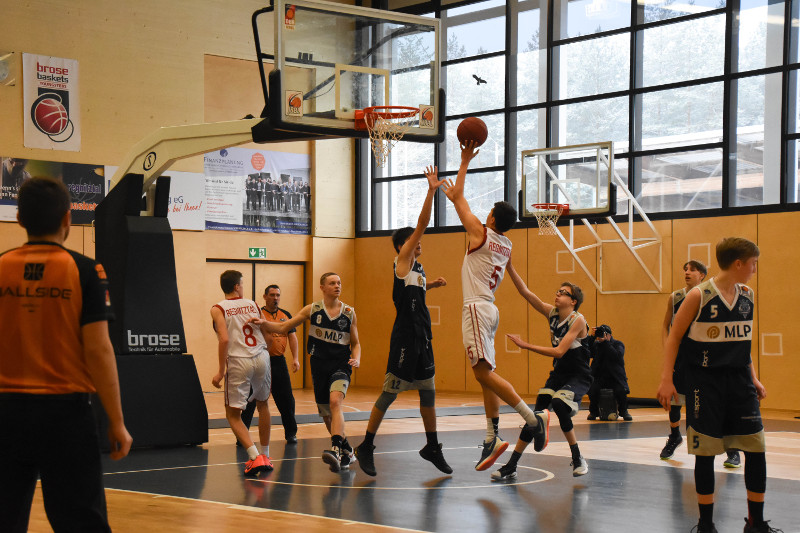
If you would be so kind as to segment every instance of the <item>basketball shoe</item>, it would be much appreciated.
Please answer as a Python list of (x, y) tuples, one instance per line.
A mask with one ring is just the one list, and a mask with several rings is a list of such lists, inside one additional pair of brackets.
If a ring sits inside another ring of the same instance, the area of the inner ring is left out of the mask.
[(502, 440), (499, 436), (495, 435), (492, 441), (486, 442), (483, 443), (481, 456), (475, 467), (476, 471), (482, 471), (490, 468), (499, 457), (509, 446), (508, 442)]
[(497, 481), (503, 481), (515, 479), (517, 476), (516, 467), (506, 464), (496, 471), (491, 474), (492, 480)]
[(678, 446), (683, 442), (683, 437), (679, 434), (675, 438), (671, 433), (664, 447), (661, 452), (660, 457), (663, 460), (668, 460), (672, 458)]
[(763, 521), (760, 523), (751, 525), (747, 518), (744, 518), (745, 522), (744, 533), (783, 533), (783, 530), (779, 529), (773, 528), (769, 525), (769, 521)]
[(434, 464), (435, 467), (445, 474), (452, 474), (453, 470), (448, 464), (444, 458), (442, 450), (442, 444), (438, 442), (438, 445), (434, 445), (428, 444), (419, 451), (419, 455), (424, 459)]
[(734, 469), (741, 467), (741, 460), (739, 452), (734, 450), (727, 452), (727, 457), (723, 463), (724, 467)]
[(333, 447), (329, 450), (325, 450), (322, 454), (322, 461), (329, 465), (331, 472), (339, 472), (341, 469), (341, 451), (339, 447)]
[(374, 463), (374, 453), (375, 445), (367, 445), (363, 442), (353, 450), (362, 470), (367, 474), (373, 477), (377, 475)]
[(259, 472), (266, 471), (274, 469), (273, 468), (271, 463), (267, 457), (263, 455), (258, 455), (255, 459), (247, 461), (245, 464), (244, 473), (247, 476), (257, 476)]

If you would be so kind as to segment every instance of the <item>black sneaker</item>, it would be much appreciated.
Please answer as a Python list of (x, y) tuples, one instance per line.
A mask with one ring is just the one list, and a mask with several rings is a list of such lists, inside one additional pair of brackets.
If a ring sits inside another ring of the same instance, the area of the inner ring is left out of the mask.
[(516, 466), (511, 466), (507, 464), (491, 474), (491, 479), (494, 481), (504, 481), (509, 480), (516, 479), (517, 475)]
[(343, 448), (341, 452), (340, 459), (340, 466), (342, 470), (349, 469), (350, 465), (356, 462), (356, 458), (352, 449), (348, 450)]
[(633, 418), (629, 412), (620, 413), (620, 415), (624, 421), (632, 421), (633, 419)]
[(341, 455), (340, 449), (333, 446), (331, 450), (325, 450), (322, 454), (322, 459), (325, 463), (329, 465), (331, 472), (339, 472), (341, 469), (341, 465), (340, 461)]
[(724, 467), (732, 469), (741, 468), (741, 461), (739, 452), (734, 450), (734, 451), (727, 451), (727, 457), (723, 463)]
[(495, 436), (491, 441), (483, 443), (481, 456), (475, 467), (476, 470), (481, 471), (486, 470), (492, 466), (497, 459), (509, 446), (508, 442), (504, 441), (498, 436)]
[(286, 443), (290, 445), (297, 444), (298, 442), (296, 435), (286, 436)]
[(677, 448), (683, 442), (683, 438), (679, 433), (676, 439), (671, 433), (664, 447), (661, 452), (660, 457), (663, 460), (668, 460), (672, 458)]
[(769, 521), (763, 521), (759, 524), (751, 525), (746, 517), (745, 522), (744, 533), (783, 533), (783, 530), (775, 528), (769, 527)]
[(587, 420), (592, 421), (597, 420), (597, 419), (599, 415), (596, 413), (590, 412), (587, 417)]
[(708, 525), (701, 523), (703, 522), (698, 522), (697, 526), (694, 526), (690, 533), (718, 533), (718, 532), (714, 524), (712, 523)]
[(377, 474), (374, 463), (374, 458), (373, 454), (375, 447), (374, 445), (367, 445), (363, 443), (354, 449), (354, 453), (362, 470), (367, 474), (371, 476), (376, 476)]
[(545, 410), (536, 412), (535, 413), (539, 422), (537, 430), (534, 434), (533, 440), (534, 442), (534, 449), (536, 452), (540, 452), (545, 449), (549, 441), (549, 433), (550, 411), (546, 409)]
[(452, 474), (453, 470), (448, 464), (444, 458), (442, 451), (442, 443), (435, 445), (427, 444), (419, 451), (419, 455), (424, 459), (434, 464), (435, 467), (445, 474)]

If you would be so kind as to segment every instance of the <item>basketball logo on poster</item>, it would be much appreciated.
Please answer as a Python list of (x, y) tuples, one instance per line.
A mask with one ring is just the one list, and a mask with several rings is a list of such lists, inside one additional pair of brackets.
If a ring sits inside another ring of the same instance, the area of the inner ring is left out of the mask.
[(76, 151), (80, 151), (80, 124), (78, 80), (78, 64), (76, 60), (29, 54), (23, 54), (24, 113), (24, 147)]

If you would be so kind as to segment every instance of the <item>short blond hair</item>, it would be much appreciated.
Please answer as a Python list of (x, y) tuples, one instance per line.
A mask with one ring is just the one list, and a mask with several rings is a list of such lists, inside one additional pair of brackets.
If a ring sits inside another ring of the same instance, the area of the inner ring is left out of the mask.
[(723, 239), (716, 245), (716, 256), (718, 264), (721, 270), (727, 270), (737, 260), (746, 261), (753, 257), (757, 257), (761, 254), (758, 246), (753, 242), (747, 239), (739, 237), (728, 237)]

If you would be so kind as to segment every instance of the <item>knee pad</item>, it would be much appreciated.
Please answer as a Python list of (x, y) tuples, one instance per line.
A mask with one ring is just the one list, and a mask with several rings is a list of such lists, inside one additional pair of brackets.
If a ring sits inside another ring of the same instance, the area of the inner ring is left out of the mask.
[(554, 393), (556, 392), (551, 389), (547, 389), (543, 388), (539, 390), (534, 409), (538, 411), (544, 410), (549, 408)]
[(385, 413), (396, 398), (397, 394), (390, 393), (383, 391), (378, 398), (375, 403), (375, 407), (381, 411)]
[(563, 432), (568, 432), (574, 428), (573, 424), (571, 420), (571, 407), (560, 398), (553, 398), (552, 405), (555, 412), (559, 420), (559, 424)]
[(714, 456), (695, 456), (695, 469), (694, 474), (695, 478), (696, 490), (697, 494), (706, 495), (713, 494), (714, 492), (715, 479), (714, 474)]
[(746, 489), (751, 492), (762, 494), (766, 492), (766, 477), (767, 473), (765, 456), (765, 452), (744, 452), (745, 459), (744, 470), (744, 476)]
[(670, 407), (669, 415), (669, 419), (671, 423), (675, 424), (673, 423), (680, 421), (681, 417), (681, 406), (675, 405)]
[(563, 390), (556, 391), (553, 397), (553, 402), (555, 406), (556, 399), (562, 401), (565, 405), (569, 407), (570, 411), (570, 417), (575, 416), (579, 410), (579, 406), (574, 398), (574, 392), (570, 390), (561, 389)]
[(419, 391), (420, 402), (420, 406), (428, 408), (435, 406), (435, 390), (421, 389)]

